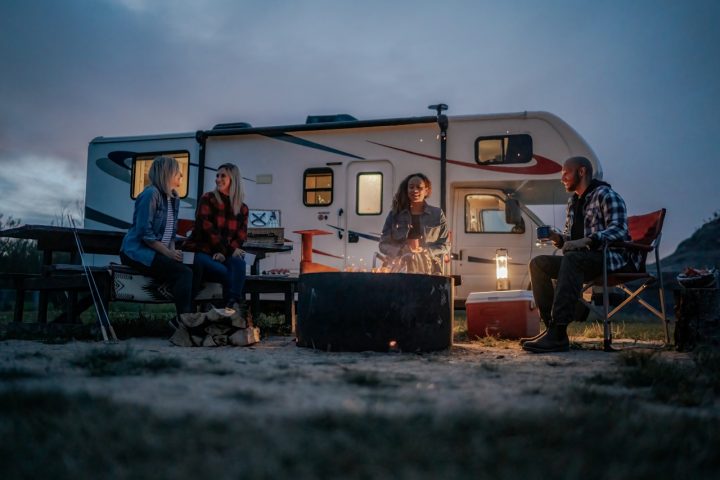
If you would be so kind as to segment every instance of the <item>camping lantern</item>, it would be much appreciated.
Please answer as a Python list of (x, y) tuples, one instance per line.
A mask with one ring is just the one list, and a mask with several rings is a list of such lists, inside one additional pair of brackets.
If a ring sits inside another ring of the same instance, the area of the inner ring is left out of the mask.
[(495, 258), (496, 260), (496, 290), (510, 290), (510, 284), (508, 268), (508, 254), (507, 249), (497, 249)]

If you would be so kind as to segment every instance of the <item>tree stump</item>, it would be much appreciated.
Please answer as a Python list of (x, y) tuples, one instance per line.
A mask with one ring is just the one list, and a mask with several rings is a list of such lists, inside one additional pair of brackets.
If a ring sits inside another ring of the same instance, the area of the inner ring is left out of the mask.
[(689, 351), (700, 346), (708, 346), (714, 348), (720, 348), (720, 290), (716, 288), (682, 288), (674, 290), (676, 324), (674, 334), (676, 350), (681, 351)]

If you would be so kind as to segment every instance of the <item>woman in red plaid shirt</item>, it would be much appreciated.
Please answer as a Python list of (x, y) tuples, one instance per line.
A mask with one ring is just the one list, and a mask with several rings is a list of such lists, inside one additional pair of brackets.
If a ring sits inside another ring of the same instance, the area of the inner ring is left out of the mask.
[(196, 252), (194, 258), (194, 265), (201, 278), (222, 283), (224, 299), (227, 307), (234, 308), (245, 301), (243, 291), (246, 273), (245, 253), (242, 247), (247, 238), (248, 207), (244, 202), (244, 193), (240, 171), (236, 165), (228, 163), (218, 167), (215, 180), (216, 190), (202, 194), (198, 204), (194, 228), (183, 249)]

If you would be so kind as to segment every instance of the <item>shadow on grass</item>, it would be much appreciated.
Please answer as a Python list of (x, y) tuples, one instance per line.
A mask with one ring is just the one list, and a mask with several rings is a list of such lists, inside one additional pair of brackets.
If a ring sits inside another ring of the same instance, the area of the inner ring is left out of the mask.
[(56, 392), (7, 391), (0, 394), (0, 434), (13, 441), (0, 443), (0, 472), (4, 478), (108, 479), (161, 477), (170, 478), (278, 478), (311, 479), (319, 478), (512, 479), (518, 478), (589, 479), (622, 478), (715, 478), (720, 464), (720, 431), (713, 422), (676, 414), (647, 413), (626, 402), (600, 399), (587, 406), (580, 404), (564, 410), (492, 417), (474, 410), (460, 411), (446, 418), (426, 415), (388, 416), (331, 413), (303, 418), (262, 418), (240, 412), (231, 419), (212, 420), (197, 416), (164, 418), (145, 408), (82, 395), (69, 396)]

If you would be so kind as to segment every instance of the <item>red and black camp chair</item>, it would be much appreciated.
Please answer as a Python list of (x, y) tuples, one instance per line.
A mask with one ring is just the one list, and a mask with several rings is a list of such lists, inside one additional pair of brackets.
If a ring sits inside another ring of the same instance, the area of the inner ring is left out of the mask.
[[(605, 259), (603, 271), (603, 275), (584, 285), (583, 292), (595, 287), (602, 289), (603, 295), (603, 302), (602, 309), (590, 302), (585, 303), (603, 319), (603, 350), (612, 351), (612, 341), (611, 318), (628, 304), (635, 300), (663, 321), (665, 333), (665, 343), (669, 344), (669, 328), (666, 314), (662, 275), (658, 252), (666, 209), (663, 209), (643, 215), (632, 216), (628, 217), (628, 229), (631, 238), (631, 242), (607, 242), (603, 248)], [(624, 249), (628, 251), (637, 252), (641, 254), (641, 263), (637, 272), (631, 273), (607, 271), (607, 255), (609, 249)], [(639, 296), (643, 291), (657, 284), (660, 306), (659, 310)], [(622, 290), (628, 296), (618, 305), (610, 310), (609, 294), (612, 287)], [(645, 266), (648, 254), (654, 251), (655, 258), (655, 274), (648, 273)]]

